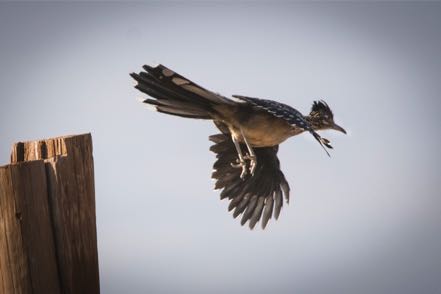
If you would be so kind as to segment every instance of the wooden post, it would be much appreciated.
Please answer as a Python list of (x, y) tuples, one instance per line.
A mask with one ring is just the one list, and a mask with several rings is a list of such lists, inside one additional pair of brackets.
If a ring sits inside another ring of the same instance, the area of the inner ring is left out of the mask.
[(45, 140), (14, 144), (11, 156), (11, 164), (0, 167), (0, 293), (45, 293), (64, 293), (69, 294), (84, 293), (99, 294), (99, 279), (95, 213), (94, 178), (91, 134), (61, 137)]

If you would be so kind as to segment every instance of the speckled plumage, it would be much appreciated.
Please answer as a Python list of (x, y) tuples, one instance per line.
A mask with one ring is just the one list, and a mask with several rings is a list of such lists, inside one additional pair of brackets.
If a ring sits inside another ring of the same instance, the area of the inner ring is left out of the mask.
[(248, 97), (244, 96), (236, 95), (232, 96), (239, 99), (266, 111), (276, 117), (281, 118), (287, 121), (291, 125), (300, 128), (304, 130), (310, 130), (311, 128), (309, 124), (303, 115), (299, 111), (288, 105), (276, 101), (265, 99)]

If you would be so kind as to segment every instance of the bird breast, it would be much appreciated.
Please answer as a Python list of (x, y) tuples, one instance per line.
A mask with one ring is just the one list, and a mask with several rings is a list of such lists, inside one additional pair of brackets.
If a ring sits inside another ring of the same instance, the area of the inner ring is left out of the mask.
[[(264, 114), (260, 113), (259, 115), (251, 116), (247, 120), (240, 123), (240, 127), (249, 144), (255, 147), (266, 147), (278, 145), (284, 141), (292, 135), (292, 126), (284, 120), (273, 116), (269, 114)], [(243, 142), (242, 135), (238, 125), (234, 125), (232, 130), (230, 130), (239, 141)]]

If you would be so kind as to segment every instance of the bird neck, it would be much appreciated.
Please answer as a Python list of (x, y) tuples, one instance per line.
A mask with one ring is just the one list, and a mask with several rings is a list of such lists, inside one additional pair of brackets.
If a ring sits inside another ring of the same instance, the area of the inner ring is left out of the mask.
[(318, 130), (323, 129), (322, 121), (319, 117), (315, 116), (307, 115), (309, 116), (305, 116), (305, 118), (307, 121), (311, 126), (314, 130)]

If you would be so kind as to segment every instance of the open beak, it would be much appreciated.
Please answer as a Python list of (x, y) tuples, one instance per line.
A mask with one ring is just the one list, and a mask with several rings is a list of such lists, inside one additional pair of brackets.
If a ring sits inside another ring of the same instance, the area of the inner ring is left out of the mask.
[(333, 127), (331, 128), (337, 131), (339, 131), (345, 134), (346, 134), (346, 133), (345, 129), (344, 129), (338, 125), (334, 123)]

